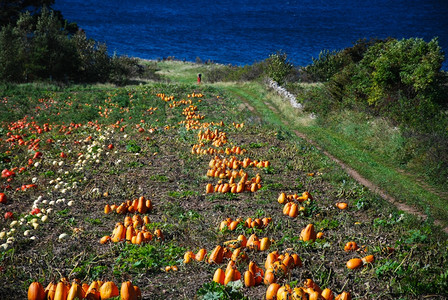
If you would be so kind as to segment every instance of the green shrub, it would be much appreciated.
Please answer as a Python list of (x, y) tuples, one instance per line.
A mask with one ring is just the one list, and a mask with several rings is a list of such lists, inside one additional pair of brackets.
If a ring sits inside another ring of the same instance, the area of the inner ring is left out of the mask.
[(19, 82), (23, 80), (23, 65), (21, 61), (21, 55), (17, 55), (21, 52), (20, 41), (17, 35), (14, 31), (14, 28), (10, 25), (6, 25), (0, 33), (0, 80), (4, 81), (13, 82)]
[(43, 7), (38, 15), (32, 16), (29, 12), (21, 14), (15, 24), (2, 27), (0, 34), (0, 80), (4, 82), (15, 82), (46, 81), (90, 83), (95, 82), (110, 82), (120, 85), (127, 84), (132, 78), (139, 77), (158, 79), (155, 75), (155, 67), (140, 65), (138, 59), (121, 56), (109, 57), (106, 45), (87, 38), (83, 30), (73, 31), (76, 26), (67, 22), (56, 12)]
[(287, 81), (292, 81), (296, 80), (297, 72), (292, 63), (287, 60), (287, 54), (280, 52), (271, 55), (266, 59), (260, 62), (256, 62), (251, 65), (240, 66), (224, 65), (226, 66), (219, 65), (209, 69), (205, 72), (204, 77), (207, 78), (207, 81), (212, 83), (221, 81), (222, 82), (227, 82), (231, 81), (244, 82), (262, 79), (267, 76), (278, 82), (279, 84), (283, 84)]
[(278, 52), (270, 55), (265, 61), (265, 73), (268, 77), (272, 79), (281, 85), (285, 83), (287, 76), (292, 74), (294, 69), (293, 64), (288, 61), (286, 53)]
[(392, 39), (387, 41), (378, 43), (368, 48), (363, 58), (354, 69), (354, 75), (348, 89), (351, 98), (362, 106), (367, 106), (376, 113), (384, 115), (401, 124), (424, 130), (431, 130), (433, 122), (428, 122), (440, 113), (440, 104), (447, 100), (441, 98), (443, 92), (441, 67), (444, 57), (438, 42), (434, 39), (427, 43), (421, 39), (404, 39), (399, 41)]
[(382, 41), (375, 39), (367, 40), (366, 38), (358, 41), (351, 47), (349, 47), (340, 51), (333, 50), (333, 51), (326, 50), (320, 51), (318, 59), (312, 58), (313, 63), (302, 70), (301, 77), (307, 79), (304, 81), (321, 82), (326, 82), (333, 78), (336, 75), (352, 64), (355, 64), (362, 60), (367, 49), (371, 46)]
[(234, 281), (225, 286), (213, 281), (204, 284), (197, 292), (198, 299), (212, 299), (231, 300), (235, 299), (242, 300), (248, 299), (241, 291), (243, 288), (242, 281)]
[(212, 83), (217, 82), (226, 82), (235, 81), (240, 82), (256, 80), (264, 76), (265, 64), (264, 62), (257, 62), (252, 65), (238, 66), (227, 65), (225, 66), (216, 66), (207, 70), (204, 75), (204, 78), (207, 78), (207, 81)]

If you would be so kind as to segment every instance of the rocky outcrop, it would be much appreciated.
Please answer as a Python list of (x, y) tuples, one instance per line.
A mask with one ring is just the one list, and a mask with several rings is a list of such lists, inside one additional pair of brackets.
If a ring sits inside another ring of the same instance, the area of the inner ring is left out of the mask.
[(266, 83), (269, 87), (275, 91), (284, 99), (290, 102), (291, 106), (295, 108), (302, 109), (303, 109), (303, 105), (297, 101), (296, 97), (285, 89), (285, 88), (280, 85), (275, 81), (269, 78), (268, 78)]

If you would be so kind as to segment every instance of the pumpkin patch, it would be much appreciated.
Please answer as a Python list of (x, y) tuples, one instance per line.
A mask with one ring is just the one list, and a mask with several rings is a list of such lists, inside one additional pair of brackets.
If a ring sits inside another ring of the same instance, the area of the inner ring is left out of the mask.
[[(21, 298), (38, 299), (106, 299), (116, 297), (123, 299), (168, 299), (195, 298), (198, 291), (214, 284), (227, 291), (234, 290), (252, 299), (345, 299), (375, 296), (384, 292), (383, 286), (413, 269), (413, 259), (423, 264), (422, 248), (432, 257), (436, 255), (428, 243), (430, 232), (413, 226), (408, 217), (376, 204), (370, 194), (339, 173), (337, 180), (332, 178), (334, 169), (317, 150), (302, 140), (293, 138), (282, 126), (273, 126), (260, 112), (248, 110), (244, 102), (216, 87), (201, 86), (201, 90), (169, 84), (145, 85), (123, 88), (100, 88), (89, 91), (44, 92), (36, 99), (30, 98), (31, 111), (2, 125), (0, 155), (2, 166), (0, 208), (3, 217), (0, 221), (0, 278), (10, 290), (15, 289)], [(42, 284), (26, 282), (21, 270), (27, 270), (26, 280), (39, 280)], [(6, 111), (16, 114), (17, 107), (3, 105)], [(432, 263), (438, 267), (446, 262), (443, 257)], [(21, 284), (12, 286), (9, 278), (16, 278)], [(66, 279), (52, 282), (62, 274), (68, 274)]]

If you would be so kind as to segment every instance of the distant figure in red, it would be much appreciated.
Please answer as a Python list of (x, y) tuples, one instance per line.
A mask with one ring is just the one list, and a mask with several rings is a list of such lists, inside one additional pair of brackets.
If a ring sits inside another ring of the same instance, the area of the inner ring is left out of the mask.
[(197, 83), (200, 84), (201, 82), (201, 77), (202, 77), (201, 73), (199, 73), (197, 79)]

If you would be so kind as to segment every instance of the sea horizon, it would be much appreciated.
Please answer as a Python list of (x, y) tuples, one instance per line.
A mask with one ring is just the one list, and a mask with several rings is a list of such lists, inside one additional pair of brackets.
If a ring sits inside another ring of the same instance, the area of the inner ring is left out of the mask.
[(324, 50), (341, 50), (351, 46), (358, 40), (375, 38), (382, 39), (390, 37), (398, 39), (409, 38), (421, 38), (428, 42), (436, 36), (444, 53), (448, 52), (448, 2), (416, 0), (410, 1), (367, 0), (362, 2), (343, 0), (334, 3), (328, 0), (314, 1), (284, 1), (273, 3), (266, 0), (237, 0), (212, 2), (196, 0), (187, 3), (179, 0), (165, 1), (123, 1), (111, 0), (105, 3), (89, 0), (62, 0), (56, 2), (53, 8), (60, 11), (68, 21), (75, 22), (86, 32), (87, 36), (107, 45), (109, 53), (154, 60), (172, 57), (181, 60), (194, 62), (198, 59), (221, 64), (248, 65), (261, 60), (278, 51), (283, 51), (291, 62), (299, 66), (309, 65)]

